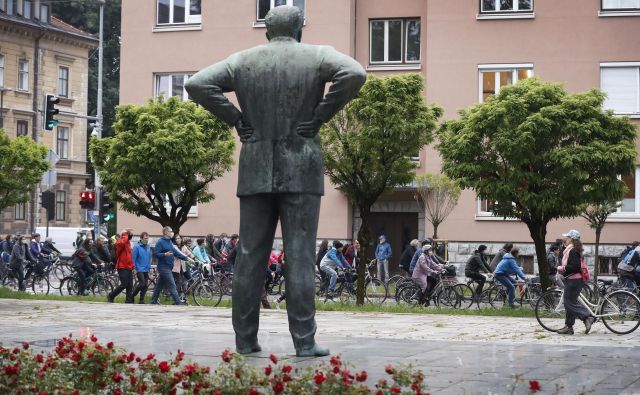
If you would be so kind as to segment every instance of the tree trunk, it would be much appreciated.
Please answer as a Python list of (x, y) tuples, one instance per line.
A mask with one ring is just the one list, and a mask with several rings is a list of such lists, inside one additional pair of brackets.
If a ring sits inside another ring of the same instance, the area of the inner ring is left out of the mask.
[(532, 238), (534, 242), (538, 264), (540, 280), (543, 291), (550, 287), (551, 283), (550, 281), (548, 263), (546, 253), (546, 246), (545, 242), (547, 230), (546, 229), (546, 223), (531, 223), (527, 224)]
[(433, 240), (438, 239), (438, 229), (439, 223), (434, 223), (432, 224), (433, 228)]
[(359, 207), (361, 220), (362, 221), (358, 232), (358, 238), (361, 248), (359, 255), (359, 261), (357, 269), (357, 296), (356, 305), (364, 305), (365, 283), (365, 277), (367, 269), (369, 248), (369, 244), (371, 239), (371, 235), (369, 223), (370, 217), (370, 206), (366, 207)]
[(600, 240), (602, 229), (602, 227), (596, 227), (595, 232), (595, 250), (594, 265), (594, 269), (593, 282), (597, 285), (599, 270), (600, 272), (599, 251)]

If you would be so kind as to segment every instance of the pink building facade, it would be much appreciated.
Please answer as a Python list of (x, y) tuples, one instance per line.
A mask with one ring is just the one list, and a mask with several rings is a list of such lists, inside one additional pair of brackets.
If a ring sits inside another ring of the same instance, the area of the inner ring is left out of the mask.
[[(266, 42), (263, 16), (271, 7), (286, 3), (304, 8), (306, 21), (302, 41), (331, 46), (354, 57), (372, 74), (421, 73), (425, 80), (425, 98), (428, 103), (437, 103), (445, 108), (445, 119), (456, 118), (458, 110), (478, 103), (504, 86), (530, 76), (561, 83), (572, 93), (598, 87), (609, 94), (606, 106), (619, 114), (640, 120), (640, 2), (613, 0), (458, 0), (237, 0), (231, 2), (190, 0), (124, 0), (122, 7), (121, 103), (144, 103), (147, 99), (158, 95), (187, 97), (182, 87), (189, 75), (236, 52)], [(526, 227), (521, 223), (493, 217), (472, 191), (464, 191), (457, 208), (439, 229), (440, 236), (449, 240), (450, 261), (463, 263), (476, 244), (483, 242), (494, 252), (506, 241), (518, 242), (529, 256), (524, 263), (533, 270), (533, 250)], [(432, 231), (410, 189), (398, 189), (375, 204), (372, 231), (387, 234), (398, 257), (404, 244), (414, 238), (430, 235)], [(235, 168), (210, 186), (216, 195), (214, 202), (193, 207), (191, 219), (182, 227), (182, 234), (194, 236), (237, 232), (239, 225), (239, 203), (235, 195), (238, 172)], [(629, 188), (619, 212), (612, 216), (603, 233), (603, 255), (614, 257), (625, 245), (640, 237), (640, 169), (638, 165), (635, 174), (624, 178)], [(359, 225), (358, 213), (327, 179), (321, 210), (319, 238), (348, 240), (353, 237)], [(579, 230), (588, 244), (594, 241), (593, 233), (582, 218), (550, 223), (548, 234), (551, 242), (569, 227)], [(159, 234), (159, 224), (120, 211), (119, 226)], [(439, 173), (441, 160), (433, 147), (425, 147), (418, 158), (418, 173)]]

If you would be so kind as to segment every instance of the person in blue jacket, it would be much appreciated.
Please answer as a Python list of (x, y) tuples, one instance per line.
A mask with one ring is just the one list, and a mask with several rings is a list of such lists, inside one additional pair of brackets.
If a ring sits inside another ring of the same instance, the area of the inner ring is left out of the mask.
[(375, 257), (377, 261), (377, 278), (381, 281), (383, 281), (382, 276), (382, 272), (384, 268), (384, 277), (385, 281), (389, 279), (389, 260), (392, 256), (392, 252), (390, 244), (386, 241), (386, 237), (382, 234), (378, 239), (380, 243), (376, 246)]
[(155, 245), (154, 254), (157, 260), (158, 281), (154, 289), (152, 296), (151, 304), (158, 304), (158, 298), (162, 289), (167, 288), (171, 294), (175, 305), (187, 305), (180, 300), (173, 277), (172, 271), (174, 263), (174, 258), (185, 260), (189, 259), (176, 249), (175, 249), (171, 239), (173, 236), (173, 230), (168, 226), (163, 228), (163, 237), (158, 240)]
[(494, 272), (494, 278), (508, 289), (508, 303), (511, 308), (516, 308), (514, 303), (515, 295), (515, 281), (512, 275), (517, 275), (520, 279), (526, 280), (526, 276), (518, 265), (516, 261), (519, 254), (519, 248), (513, 248), (510, 253), (506, 253), (503, 258), (497, 266)]
[(140, 239), (137, 244), (133, 247), (132, 254), (132, 258), (134, 262), (138, 283), (132, 294), (133, 299), (140, 292), (140, 296), (139, 303), (144, 305), (146, 292), (148, 288), (149, 274), (151, 267), (152, 256), (151, 255), (151, 249), (149, 245), (149, 234), (146, 232), (141, 232)]
[(326, 254), (320, 263), (320, 268), (330, 279), (328, 292), (328, 296), (332, 296), (334, 293), (338, 275), (337, 270), (351, 270), (351, 267), (345, 258), (342, 254), (343, 246), (342, 242), (335, 240), (333, 246)]

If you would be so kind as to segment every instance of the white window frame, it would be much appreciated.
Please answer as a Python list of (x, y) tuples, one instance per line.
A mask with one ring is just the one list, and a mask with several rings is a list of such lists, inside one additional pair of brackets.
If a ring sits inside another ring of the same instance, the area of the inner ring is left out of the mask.
[(174, 76), (181, 76), (184, 78), (183, 85), (183, 92), (181, 100), (188, 100), (188, 94), (185, 89), (184, 86), (188, 80), (195, 73), (192, 72), (188, 73), (154, 73), (154, 97), (156, 98), (161, 95), (165, 100), (173, 96), (172, 92), (166, 93), (158, 91), (160, 88), (159, 83), (161, 77), (169, 77), (172, 81)]
[[(422, 23), (421, 18), (409, 18), (404, 20), (403, 37), (404, 52), (403, 54), (404, 58), (403, 59), (405, 63), (410, 64), (417, 64), (421, 63), (422, 55)], [(418, 60), (408, 60), (408, 36), (409, 22), (413, 21), (418, 21), (420, 24), (420, 38), (419, 53)]]
[(625, 115), (629, 116), (633, 118), (640, 118), (640, 62), (605, 62), (600, 64), (600, 87), (602, 90), (602, 74), (604, 69), (609, 68), (625, 68), (636, 69), (636, 84), (637, 88), (636, 111), (634, 112), (619, 112), (614, 110), (615, 115)]
[[(634, 212), (626, 211), (622, 211), (622, 206), (618, 207), (615, 213), (611, 214), (611, 216), (616, 217), (636, 217), (640, 218), (640, 166), (636, 166), (635, 171), (635, 208)], [(619, 177), (620, 180), (623, 177)]]
[[(406, 50), (406, 42), (405, 19), (399, 18), (394, 18), (390, 19), (369, 19), (369, 64), (402, 64), (406, 58), (405, 54)], [(389, 60), (389, 22), (395, 22), (400, 20), (400, 29), (402, 32), (402, 37), (400, 41), (401, 48), (400, 49), (400, 60)], [(380, 60), (375, 61), (370, 57), (373, 53), (373, 31), (372, 24), (377, 22), (384, 22), (384, 60), (380, 61)], [(417, 62), (413, 61), (409, 63), (420, 63), (420, 61)], [(422, 33), (422, 26), (420, 26), (420, 30)]]
[(2, 54), (0, 54), (0, 87), (4, 87), (6, 85), (4, 85), (5, 65), (5, 56)]
[[(192, 217), (198, 217), (198, 203), (196, 202), (197, 203), (192, 206), (191, 206), (188, 213), (187, 212), (187, 217), (191, 218)], [(168, 200), (168, 197), (164, 197), (164, 206), (166, 210), (170, 211), (171, 209), (171, 205)]]
[[(264, 18), (260, 18), (260, 0), (256, 0), (256, 21), (259, 22), (264, 22), (265, 20)], [(294, 0), (286, 0), (286, 5), (289, 6), (294, 6)], [(270, 5), (269, 10), (273, 9), (275, 5), (275, 0), (270, 0)], [(304, 11), (305, 15), (306, 13), (306, 9), (307, 3), (306, 5), (306, 0), (303, 0), (305, 4)]]
[[(56, 153), (61, 160), (69, 160), (71, 156), (71, 127), (68, 125), (58, 125), (56, 131)], [(66, 141), (66, 156), (63, 156), (63, 152), (59, 152), (59, 145), (61, 141)], [(60, 128), (67, 128), (67, 133), (66, 140), (62, 140), (59, 138), (60, 134)]]
[(605, 8), (605, 0), (601, 0), (600, 3), (600, 10), (605, 12), (618, 11), (623, 11), (621, 12), (628, 11), (640, 11), (640, 0), (634, 0), (637, 2), (636, 7), (627, 7), (613, 8), (609, 7)]
[(507, 71), (512, 71), (512, 84), (518, 83), (518, 71), (523, 70), (529, 70), (530, 72), (529, 78), (534, 77), (534, 69), (533, 64), (527, 63), (523, 63), (521, 64), (494, 64), (478, 65), (478, 102), (483, 104), (483, 86), (482, 73), (495, 72), (495, 95), (499, 94), (500, 90), (500, 84), (499, 73)]
[[(65, 98), (69, 98), (69, 88), (70, 72), (70, 68), (67, 66), (59, 66), (58, 69), (58, 96), (64, 97)], [(66, 80), (61, 79), (61, 72), (63, 69), (66, 70)], [(63, 93), (61, 88), (64, 86), (60, 83), (65, 82), (64, 88), (65, 92)]]
[[(201, 24), (202, 20), (202, 15), (200, 14), (191, 15), (190, 0), (185, 0), (185, 22), (174, 22), (174, 8), (175, 0), (169, 0), (169, 22), (164, 22), (160, 23), (158, 20), (159, 16), (159, 0), (155, 0), (156, 2), (156, 26), (181, 25), (188, 25)], [(202, 8), (202, 1), (201, 3), (201, 10)]]
[(525, 13), (534, 13), (535, 0), (531, 0), (531, 9), (519, 10), (519, 0), (513, 0), (513, 9), (509, 10), (500, 10), (499, 4), (500, 0), (494, 0), (494, 10), (483, 10), (483, 0), (479, 0), (480, 8), (480, 14), (502, 14)]
[[(18, 91), (29, 92), (30, 80), (30, 74), (29, 76), (30, 68), (30, 63), (29, 59), (23, 58), (19, 58), (18, 61), (17, 75), (18, 73), (17, 87), (16, 87)], [(26, 75), (26, 88), (21, 87), (21, 76)], [(26, 70), (21, 70), (21, 65), (26, 63)]]

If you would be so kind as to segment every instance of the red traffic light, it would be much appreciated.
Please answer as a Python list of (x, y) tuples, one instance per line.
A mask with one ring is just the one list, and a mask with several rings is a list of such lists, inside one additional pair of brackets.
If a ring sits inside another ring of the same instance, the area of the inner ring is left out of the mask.
[(94, 201), (95, 199), (95, 193), (92, 191), (84, 191), (80, 193), (80, 197), (82, 201)]

